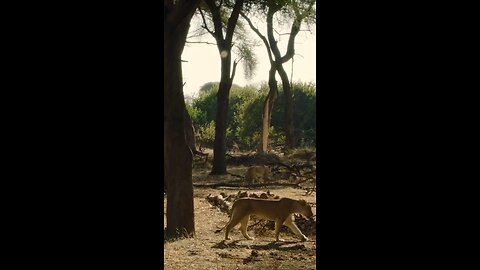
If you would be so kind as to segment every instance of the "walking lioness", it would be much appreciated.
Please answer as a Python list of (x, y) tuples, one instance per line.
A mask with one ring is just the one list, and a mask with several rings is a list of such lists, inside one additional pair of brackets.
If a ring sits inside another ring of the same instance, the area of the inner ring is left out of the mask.
[(255, 179), (258, 177), (264, 178), (262, 179), (265, 180), (270, 180), (271, 171), (269, 167), (265, 166), (251, 166), (247, 171), (245, 175), (246, 182), (250, 184), (255, 183)]
[(250, 240), (254, 239), (247, 234), (247, 227), (250, 215), (254, 215), (260, 218), (275, 221), (275, 233), (276, 241), (285, 241), (279, 238), (280, 227), (284, 224), (303, 241), (307, 241), (308, 239), (298, 228), (294, 222), (294, 213), (298, 213), (308, 218), (312, 217), (313, 215), (310, 205), (305, 200), (295, 200), (287, 198), (282, 198), (278, 200), (270, 200), (251, 198), (242, 198), (235, 201), (232, 207), (232, 212), (230, 220), (226, 226), (225, 239), (230, 240), (228, 236), (231, 229), (241, 222), (241, 231), (244, 237)]

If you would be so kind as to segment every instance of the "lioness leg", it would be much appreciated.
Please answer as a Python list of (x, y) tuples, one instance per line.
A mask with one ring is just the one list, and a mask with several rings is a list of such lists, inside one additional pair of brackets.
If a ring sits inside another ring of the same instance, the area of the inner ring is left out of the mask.
[(250, 237), (247, 233), (247, 229), (249, 218), (249, 216), (245, 216), (241, 221), (241, 231), (244, 237), (249, 240), (253, 240), (255, 238)]
[(299, 237), (300, 237), (302, 241), (307, 241), (308, 239), (299, 229), (294, 222), (294, 216), (292, 215), (290, 215), (286, 220), (284, 224), (294, 233)]
[(275, 233), (276, 241), (279, 241), (284, 242), (284, 239), (279, 239), (279, 236), (280, 230), (285, 220), (286, 219), (282, 219), (278, 218), (275, 221)]
[(241, 219), (241, 215), (240, 215), (234, 211), (233, 212), (231, 218), (229, 222), (226, 227), (225, 238), (225, 240), (229, 240), (232, 239), (228, 237), (228, 235), (231, 229), (235, 227), (239, 222), (240, 224)]

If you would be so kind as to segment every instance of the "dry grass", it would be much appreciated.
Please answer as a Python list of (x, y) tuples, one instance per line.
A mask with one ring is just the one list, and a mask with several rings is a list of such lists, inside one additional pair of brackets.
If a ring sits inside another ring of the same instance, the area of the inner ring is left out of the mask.
[[(235, 193), (240, 189), (205, 189), (195, 188), (194, 193), (195, 215), (195, 226), (196, 234), (195, 238), (188, 238), (164, 243), (164, 269), (186, 269), (190, 270), (199, 269), (304, 269), (316, 269), (316, 241), (315, 236), (304, 232), (310, 240), (306, 242), (301, 242), (291, 233), (281, 233), (281, 237), (287, 242), (275, 244), (272, 230), (260, 235), (255, 235), (254, 231), (249, 228), (249, 234), (255, 237), (255, 240), (246, 240), (237, 229), (232, 230), (230, 235), (233, 240), (224, 241), (224, 232), (216, 234), (214, 231), (224, 226), (228, 221), (228, 216), (209, 204), (205, 198), (208, 194)], [(282, 197), (287, 197), (306, 200), (312, 203), (316, 202), (315, 194), (306, 196), (304, 190), (288, 188), (270, 189), (271, 192)], [(195, 172), (197, 176), (195, 181), (206, 181), (209, 179), (199, 179), (199, 172)], [(266, 190), (249, 190), (249, 192), (263, 192)], [(314, 214), (317, 209), (313, 208)], [(254, 224), (251, 220), (249, 225)], [(166, 210), (166, 200), (164, 206)]]

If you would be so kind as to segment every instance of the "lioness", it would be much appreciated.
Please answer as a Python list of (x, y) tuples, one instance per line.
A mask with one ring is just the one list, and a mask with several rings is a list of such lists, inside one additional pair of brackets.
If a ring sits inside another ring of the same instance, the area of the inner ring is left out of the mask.
[(247, 171), (245, 175), (246, 182), (250, 184), (255, 183), (255, 179), (258, 177), (260, 177), (264, 179), (265, 180), (270, 180), (271, 171), (269, 167), (265, 166), (251, 166)]
[[(241, 231), (244, 237), (250, 240), (254, 239), (247, 234), (247, 227), (250, 215), (254, 215), (260, 218), (275, 221), (275, 233), (276, 241), (285, 241), (279, 238), (280, 227), (284, 224), (303, 241), (307, 241), (308, 239), (298, 228), (294, 222), (294, 213), (298, 213), (308, 218), (312, 217), (313, 215), (310, 205), (309, 206), (305, 200), (295, 200), (287, 198), (282, 198), (278, 200), (270, 200), (251, 198), (242, 198), (235, 201), (232, 207), (232, 212), (230, 220), (224, 228), (226, 227), (225, 240), (231, 240), (228, 236), (231, 229), (241, 222)], [(223, 228), (217, 231), (220, 232)]]

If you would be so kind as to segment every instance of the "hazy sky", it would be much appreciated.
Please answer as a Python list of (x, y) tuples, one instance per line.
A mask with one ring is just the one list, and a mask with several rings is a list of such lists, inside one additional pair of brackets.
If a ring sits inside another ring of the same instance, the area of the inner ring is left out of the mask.
[[(183, 78), (185, 83), (184, 90), (185, 97), (195, 95), (204, 83), (220, 80), (220, 57), (216, 45), (212, 45), (200, 43), (186, 44), (181, 60), (189, 61), (183, 63)], [(301, 31), (297, 36), (295, 40), (295, 50), (293, 76), (293, 81), (311, 82), (315, 82), (316, 78), (316, 30), (314, 26), (311, 32)], [(267, 51), (263, 41), (255, 50), (258, 61), (258, 65), (254, 76), (249, 80), (244, 78), (243, 68), (241, 63), (238, 64), (236, 74), (233, 83), (242, 86), (249, 84), (259, 84), (268, 80), (268, 73), (270, 66)], [(288, 39), (288, 35), (276, 36), (282, 56), (285, 52)], [(209, 33), (200, 39), (187, 39), (187, 41), (200, 41), (214, 43), (216, 42)], [(292, 64), (291, 60), (283, 64), (290, 79)], [(193, 18), (190, 30), (191, 32), (198, 28), (199, 24), (198, 18)], [(262, 34), (266, 35), (266, 27), (262, 22), (258, 22), (258, 26)], [(260, 42), (260, 40), (254, 32), (248, 28), (251, 38)], [(290, 25), (284, 29), (278, 28), (280, 33), (288, 33)], [(236, 58), (235, 54), (232, 49), (233, 56), (232, 61)], [(281, 81), (277, 72), (277, 81)], [(302, 29), (305, 29), (302, 24)]]

